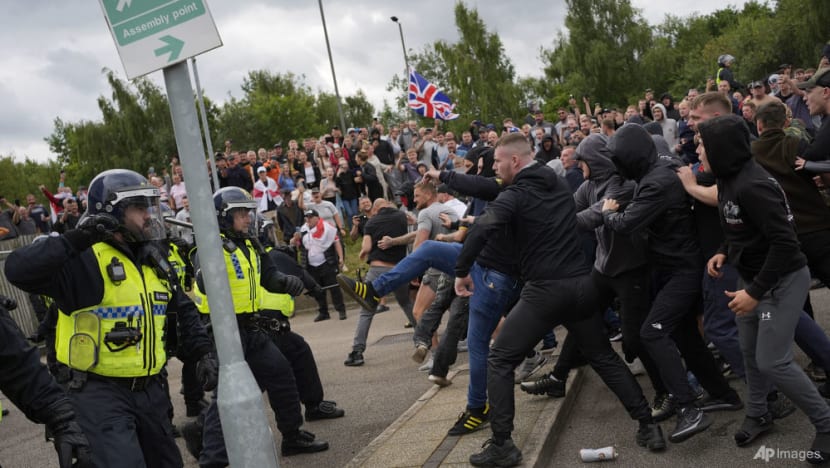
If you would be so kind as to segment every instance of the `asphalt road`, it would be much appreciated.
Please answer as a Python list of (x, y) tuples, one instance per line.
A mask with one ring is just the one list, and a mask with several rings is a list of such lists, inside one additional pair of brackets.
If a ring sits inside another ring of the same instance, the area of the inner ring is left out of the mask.
[[(661, 453), (651, 453), (636, 445), (634, 437), (638, 424), (630, 419), (619, 402), (593, 371), (587, 370), (584, 384), (572, 408), (564, 430), (550, 436), (558, 438), (554, 455), (546, 466), (551, 467), (566, 467), (582, 464), (579, 455), (580, 448), (597, 448), (615, 445), (620, 458), (614, 461), (603, 462), (602, 466), (695, 468), (704, 467), (726, 467), (733, 468), (767, 466), (806, 466), (805, 462), (772, 457), (768, 462), (754, 458), (760, 446), (787, 451), (808, 450), (815, 432), (807, 417), (799, 411), (784, 419), (776, 421), (774, 431), (760, 438), (746, 448), (736, 448), (733, 439), (733, 434), (743, 421), (744, 411), (711, 413), (716, 420), (709, 430), (679, 444), (668, 443), (668, 449)], [(811, 296), (813, 306), (820, 324), (827, 331), (830, 325), (830, 292), (826, 289), (812, 291)], [(655, 395), (647, 378), (644, 374), (637, 378), (650, 402)], [(666, 437), (674, 427), (675, 422), (674, 417), (660, 424)], [(731, 379), (730, 384), (743, 396), (745, 392), (744, 382)], [(800, 351), (796, 351), (797, 360), (803, 365), (807, 365), (807, 359)]]
[[(349, 318), (344, 321), (335, 319), (318, 323), (312, 323), (315, 312), (300, 314), (292, 320), (293, 329), (305, 337), (314, 351), (325, 390), (325, 398), (336, 401), (347, 413), (342, 419), (307, 423), (304, 428), (330, 443), (330, 450), (317, 454), (288, 457), (280, 460), (281, 466), (307, 467), (336, 467), (345, 465), (364, 447), (384, 430), (419, 398), (432, 385), (410, 357), (412, 348), (411, 329), (404, 329), (405, 318), (392, 300), (392, 310), (375, 316), (369, 338), (369, 347), (365, 354), (366, 364), (358, 368), (346, 367), (342, 363), (349, 353), (357, 319), (358, 310), (351, 306), (348, 312)], [(43, 443), (43, 428), (28, 421), (1, 393), (0, 402), (12, 412), (0, 422), (0, 464), (5, 468), (45, 468), (58, 466), (52, 444)], [(183, 401), (178, 392), (180, 385), (180, 363), (174, 359), (169, 363), (170, 379), (176, 415), (173, 423), (180, 424), (185, 422)], [(180, 445), (186, 467), (196, 467), (198, 463), (187, 453), (181, 440)], [(273, 421), (273, 413), (268, 410), (277, 445), (281, 439)], [(466, 354), (460, 354), (459, 362), (466, 360)]]

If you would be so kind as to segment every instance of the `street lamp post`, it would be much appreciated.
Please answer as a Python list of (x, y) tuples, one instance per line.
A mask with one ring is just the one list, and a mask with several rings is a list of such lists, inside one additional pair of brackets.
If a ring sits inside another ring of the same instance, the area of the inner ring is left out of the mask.
[(327, 49), (332, 73), (336, 97), (339, 116), (340, 120), (341, 130), (345, 132), (346, 129), (344, 116), (335, 71), (327, 30), (324, 12), (322, 2), (322, 0), (318, 0), (319, 7), (321, 15), (322, 22)]
[[(407, 83), (409, 79), (410, 69), (404, 38), (402, 30), (402, 26), (397, 16), (392, 16), (390, 19), (398, 25), (404, 58), (406, 67), (404, 77), (405, 83)], [(404, 96), (404, 104), (406, 107), (407, 96), (408, 92), (406, 90)]]

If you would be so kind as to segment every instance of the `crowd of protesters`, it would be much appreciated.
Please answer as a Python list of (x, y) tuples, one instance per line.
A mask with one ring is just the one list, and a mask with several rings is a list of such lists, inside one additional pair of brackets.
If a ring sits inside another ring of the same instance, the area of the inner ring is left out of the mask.
[[(454, 135), (408, 125), (394, 141), (402, 149), (396, 163), (407, 178), (391, 183), (404, 205), (409, 201), (406, 182), (412, 182), (418, 213), (416, 234), (379, 236), (367, 229), (361, 256), (377, 269), (363, 280), (340, 275), (337, 282), (362, 305), (361, 317), (370, 320), (381, 298), (415, 277), (424, 275), (419, 296), (429, 284), (430, 311), (415, 298), (414, 360), (421, 363), (433, 348), (428, 380), (444, 387), (464, 327), (471, 356), (468, 405), (448, 434), (463, 436), (490, 421), (493, 439), (469, 461), (480, 466), (512, 466), (521, 462), (521, 452), (511, 440), (514, 380), (527, 393), (562, 397), (569, 370), (585, 360), (600, 374), (638, 424), (637, 443), (653, 451), (667, 447), (659, 422), (677, 416), (667, 439), (677, 444), (705, 430), (714, 422), (708, 412), (745, 410), (745, 419), (733, 434), (736, 446), (748, 445), (797, 408), (806, 414), (816, 430), (807, 461), (824, 462), (830, 454), (830, 390), (825, 382), (830, 358), (830, 340), (812, 318), (808, 288), (829, 281), (830, 210), (823, 180), (830, 165), (830, 56), (828, 45), (817, 69), (803, 69), (784, 64), (773, 74), (739, 83), (732, 71), (734, 56), (719, 56), (717, 78), (679, 98), (646, 89), (642, 99), (622, 110), (592, 106), (588, 96), (557, 109), (557, 120), (549, 123), (540, 109), (533, 109), (519, 126), (506, 117), (499, 127), (475, 121), (457, 142)], [(467, 212), (440, 217), (441, 233), (422, 214), (435, 209), (430, 193), (452, 193), (467, 201)], [(548, 336), (560, 324), (569, 332), (555, 369), (545, 376), (529, 379), (547, 361), (536, 348), (552, 348)], [(366, 324), (359, 330), (346, 366), (364, 365)], [(632, 372), (647, 372), (654, 390), (653, 404), (647, 405)], [(415, 241), (413, 253), (383, 258), (371, 254)], [(451, 310), (446, 332), (439, 345), (433, 339), (443, 310)], [(796, 343), (812, 361), (804, 370), (794, 362), (791, 347)], [(609, 350), (608, 341), (620, 338), (627, 367)], [(729, 384), (730, 377), (748, 383), (743, 399)], [(488, 289), (498, 290), (505, 303), (486, 298)], [(559, 197), (560, 190), (573, 194), (575, 205)], [(414, 306), (396, 294), (405, 312)], [(443, 287), (454, 275), (455, 289)]]
[[(605, 108), (571, 96), (550, 122), (536, 105), (520, 121), (505, 117), (498, 125), (475, 120), (460, 134), (408, 121), (386, 127), (376, 120), (368, 127), (342, 129), (335, 126), (324, 136), (275, 143), (271, 149), (238, 150), (230, 139), (215, 157), (217, 189), (236, 186), (250, 193), (266, 226), (261, 239), (270, 246), (292, 246), (317, 285), (312, 292), (320, 307), (316, 321), (329, 319), (327, 292), (341, 320), (348, 318), (339, 286), (362, 305), (354, 342), (345, 366), (365, 365), (366, 337), (374, 314), (388, 309), (383, 296), (394, 291), (409, 326), (415, 327), (413, 356), (434, 383), (443, 387), (459, 350), (470, 349), (470, 384), (467, 406), (449, 435), (464, 435), (491, 421), (492, 442), (469, 460), (475, 465), (513, 466), (521, 461), (521, 451), (511, 442), (515, 381), (526, 393), (562, 397), (569, 371), (586, 360), (602, 377), (637, 423), (636, 442), (653, 451), (667, 447), (659, 423), (677, 416), (668, 439), (678, 444), (711, 426), (710, 411), (745, 409), (746, 417), (733, 436), (737, 446), (747, 445), (772, 428), (773, 422), (800, 408), (817, 430), (809, 450), (819, 462), (830, 457), (830, 385), (814, 386), (830, 373), (830, 340), (813, 320), (808, 291), (812, 280), (830, 285), (830, 210), (824, 183), (830, 165), (830, 45), (826, 48), (817, 69), (782, 64), (774, 74), (738, 82), (732, 69), (737, 59), (722, 54), (715, 78), (679, 97), (646, 89), (639, 101), (623, 108)], [(26, 205), (0, 197), (0, 238), (72, 230), (85, 209), (86, 188), (73, 192), (62, 173), (57, 193), (39, 187), (51, 210), (27, 194)], [(183, 171), (175, 159), (159, 174), (151, 167), (146, 178), (161, 192), (161, 209), (183, 222), (191, 220)], [(360, 242), (360, 258), (369, 264), (368, 276), (354, 280), (344, 276), (346, 238)], [(561, 324), (569, 333), (553, 372), (531, 380), (557, 344), (552, 330)], [(632, 373), (646, 372), (654, 390), (650, 404)], [(793, 342), (812, 360), (805, 370), (793, 362)], [(745, 379), (748, 390), (742, 399), (727, 379)], [(445, 336), (436, 337), (442, 314), (450, 310)], [(176, 228), (176, 235), (192, 243), (192, 230)], [(609, 343), (621, 339), (624, 362)]]

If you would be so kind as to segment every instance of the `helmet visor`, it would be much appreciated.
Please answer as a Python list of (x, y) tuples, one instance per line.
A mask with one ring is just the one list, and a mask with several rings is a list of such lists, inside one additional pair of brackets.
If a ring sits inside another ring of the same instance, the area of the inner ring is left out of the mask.
[(123, 224), (129, 241), (137, 242), (141, 242), (165, 239), (166, 235), (163, 219), (163, 214), (159, 204), (159, 196), (132, 196), (134, 197), (124, 198), (120, 201), (121, 212), (123, 213)]
[(246, 207), (234, 207), (227, 210), (229, 220), (232, 222), (232, 229), (233, 233), (240, 237), (255, 238), (258, 236), (259, 230), (259, 219), (255, 211), (257, 210)]

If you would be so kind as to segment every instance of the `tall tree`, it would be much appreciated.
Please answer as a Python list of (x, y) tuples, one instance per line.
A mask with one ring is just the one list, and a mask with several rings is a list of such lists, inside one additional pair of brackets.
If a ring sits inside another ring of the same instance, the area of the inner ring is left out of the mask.
[(159, 88), (147, 79), (138, 79), (130, 83), (120, 79), (112, 71), (104, 70), (111, 89), (111, 97), (98, 96), (98, 107), (102, 114), (102, 122), (83, 121), (69, 124), (56, 118), (54, 132), (46, 139), (52, 151), (58, 154), (58, 159), (65, 166), (70, 177), (76, 177), (85, 185), (94, 175), (104, 170), (117, 167), (131, 169), (143, 174), (150, 166), (165, 167), (170, 157), (177, 153), (169, 108), (166, 97)]
[(567, 15), (564, 22), (569, 34), (559, 36), (552, 50), (543, 53), (543, 59), (546, 63), (545, 74), (547, 78), (564, 84), (570, 93), (576, 95), (590, 94), (597, 102), (618, 104), (622, 98), (642, 89), (643, 81), (638, 72), (639, 59), (645, 54), (652, 42), (650, 29), (638, 10), (632, 6), (629, 0), (566, 0)]
[[(516, 82), (515, 70), (497, 33), (490, 32), (476, 10), (468, 8), (463, 2), (456, 2), (454, 11), (459, 37), (458, 42), (437, 41), (424, 47), (420, 53), (410, 53), (410, 64), (423, 76), (444, 90), (457, 105), (456, 112), (460, 114), (459, 120), (448, 124), (450, 128), (459, 129), (475, 119), (492, 122), (498, 121), (507, 116), (516, 116), (524, 114), (523, 94)], [(389, 85), (388, 90), (406, 89), (406, 81), (397, 75)], [(403, 96), (397, 101), (403, 105)]]

